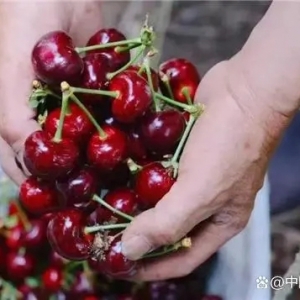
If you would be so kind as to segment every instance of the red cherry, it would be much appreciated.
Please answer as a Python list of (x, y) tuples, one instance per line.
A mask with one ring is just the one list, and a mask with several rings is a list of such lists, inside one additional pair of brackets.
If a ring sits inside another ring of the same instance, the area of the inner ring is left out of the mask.
[(17, 250), (21, 247), (23, 242), (21, 238), (23, 234), (24, 230), (22, 226), (18, 225), (9, 230), (9, 233), (5, 241), (6, 246), (11, 250)]
[(175, 180), (172, 176), (172, 170), (165, 168), (162, 164), (157, 162), (153, 162), (143, 167), (143, 169), (137, 174), (135, 184), (135, 191), (139, 197), (141, 202), (147, 207), (151, 207), (155, 206), (158, 201), (169, 191), (173, 184), (174, 184)]
[[(85, 113), (75, 104), (69, 104), (68, 111), (65, 117), (63, 125), (62, 136), (65, 138), (73, 139), (76, 142), (81, 144), (87, 141), (87, 140), (91, 135), (94, 130), (94, 126), (89, 119)], [(57, 108), (51, 112), (48, 115), (44, 125), (44, 130), (49, 133), (50, 133), (53, 138), (59, 124), (60, 115), (61, 111), (61, 108)]]
[(185, 59), (177, 58), (175, 59), (171, 59), (163, 63), (159, 67), (159, 72), (161, 76), (160, 86), (162, 91), (165, 95), (170, 96), (164, 82), (162, 80), (163, 75), (167, 76), (175, 101), (176, 100), (180, 102), (187, 103), (187, 99), (183, 92), (184, 87), (185, 88), (193, 101), (196, 91), (201, 79), (199, 74), (197, 70), (193, 64)]
[[(104, 198), (105, 201), (114, 208), (122, 212), (132, 216), (136, 214), (137, 208), (137, 196), (134, 191), (133, 191), (128, 188), (124, 187), (125, 188), (119, 188), (113, 191), (107, 193)], [(101, 206), (99, 206), (91, 215), (89, 219), (91, 223), (96, 223), (100, 224), (106, 221), (112, 221), (121, 222), (125, 220), (123, 218), (113, 213), (109, 210)]]
[(78, 53), (75, 51), (72, 39), (63, 31), (52, 31), (42, 36), (35, 45), (32, 52), (32, 63), (34, 71), (38, 78), (49, 85), (59, 85), (62, 81), (66, 81), (71, 84), (77, 83), (83, 69), (83, 63)]
[(94, 201), (91, 202), (93, 196), (97, 191), (98, 186), (99, 188), (99, 183), (95, 173), (89, 168), (85, 167), (75, 171), (71, 173), (69, 177), (61, 181), (57, 181), (56, 185), (59, 191), (60, 191), (66, 202), (68, 207), (80, 208), (84, 208), (88, 209), (92, 206), (93, 208)]
[[(108, 73), (112, 71), (108, 58), (102, 53), (93, 53), (88, 55), (83, 59), (84, 63), (84, 69), (82, 77), (81, 86), (88, 89), (100, 89), (102, 90), (106, 88), (107, 81), (106, 76)], [(100, 101), (106, 98), (100, 95), (82, 94), (81, 98), (85, 103), (92, 104), (99, 104), (99, 100)]]
[(23, 235), (23, 244), (27, 249), (38, 250), (38, 251), (46, 245), (47, 245), (46, 226), (47, 225), (44, 221), (36, 219), (31, 221), (31, 225), (29, 230), (25, 231)]
[(145, 147), (140, 134), (138, 130), (136, 129), (132, 129), (128, 132), (127, 136), (128, 140), (129, 156), (130, 157), (134, 160), (138, 162), (146, 160), (148, 156), (147, 151)]
[(42, 276), (42, 280), (44, 288), (48, 291), (55, 292), (59, 291), (62, 286), (63, 282), (63, 275), (61, 270), (56, 268), (50, 267), (43, 272)]
[(41, 181), (33, 177), (29, 177), (28, 179), (23, 182), (20, 188), (20, 192), (19, 196), (22, 206), (29, 212), (33, 214), (37, 214), (38, 215), (57, 210), (63, 206), (61, 199), (58, 195), (53, 185), (46, 182)]
[(7, 272), (10, 279), (16, 281), (20, 281), (33, 274), (35, 263), (35, 262), (33, 257), (27, 253), (16, 252), (12, 252), (7, 255)]
[[(113, 28), (107, 28), (100, 30), (93, 35), (89, 40), (87, 44), (87, 46), (99, 45), (126, 40), (126, 38), (122, 33), (117, 30)], [(118, 47), (109, 47), (109, 48), (94, 50), (90, 52), (99, 53), (104, 53), (110, 58), (111, 66), (113, 70), (116, 70), (120, 68), (130, 61), (130, 51), (128, 50), (120, 52), (117, 52)]]
[(174, 149), (176, 145), (179, 141), (184, 131), (185, 127), (185, 121), (182, 113), (174, 109), (166, 110), (165, 111), (153, 112), (148, 113), (141, 121), (140, 126), (140, 130), (142, 138), (147, 149), (154, 153), (158, 153), (163, 155), (173, 153)]
[(101, 137), (97, 131), (91, 138), (88, 145), (87, 154), (89, 162), (92, 166), (95, 166), (98, 170), (103, 171), (109, 171), (113, 169), (126, 159), (127, 155), (127, 140), (125, 134), (120, 130), (115, 127), (107, 125), (104, 125), (102, 128), (106, 135), (105, 137)]
[(52, 250), (50, 254), (50, 262), (49, 264), (54, 267), (60, 269), (64, 268), (64, 267), (68, 261), (56, 252), (57, 251)]
[(53, 180), (60, 177), (66, 176), (74, 167), (76, 165), (79, 158), (79, 151), (78, 147), (73, 140), (64, 138), (59, 142), (55, 142), (48, 133), (41, 131), (36, 131), (29, 136), (25, 141), (24, 160), (26, 166), (32, 175), (43, 178)]
[(103, 257), (95, 258), (89, 258), (89, 263), (90, 267), (96, 271), (115, 277), (128, 276), (132, 275), (135, 271), (137, 265), (135, 261), (131, 261), (126, 258), (122, 253), (122, 247), (120, 238), (115, 238), (107, 251), (104, 251)]
[[(151, 67), (150, 72), (151, 70), (151, 76), (153, 87), (155, 91), (158, 91), (159, 85), (159, 77), (155, 70), (154, 71)], [(127, 68), (128, 71), (136, 71), (134, 72), (138, 73), (141, 67), (142, 66), (136, 65), (132, 65)], [(147, 74), (145, 70), (144, 70), (140, 73), (140, 77), (141, 75), (148, 83), (148, 78)]]
[(70, 287), (70, 291), (74, 296), (74, 298), (79, 295), (81, 296), (84, 295), (93, 293), (94, 291), (93, 287), (91, 283), (84, 272), (80, 272), (75, 275), (75, 279), (73, 282), (72, 286)]
[(118, 96), (112, 100), (112, 114), (118, 121), (126, 123), (133, 123), (138, 118), (144, 115), (150, 106), (152, 102), (151, 90), (147, 82), (140, 76), (136, 72), (130, 71), (126, 71), (119, 74), (112, 78), (109, 85), (109, 90), (113, 91), (118, 93)]
[(72, 260), (83, 260), (89, 257), (91, 246), (92, 246), (93, 238), (92, 236), (84, 233), (84, 229), (86, 218), (83, 212), (79, 210), (75, 209), (66, 209), (66, 210), (58, 212), (49, 223), (47, 230), (48, 239), (54, 251), (55, 251), (64, 258)]

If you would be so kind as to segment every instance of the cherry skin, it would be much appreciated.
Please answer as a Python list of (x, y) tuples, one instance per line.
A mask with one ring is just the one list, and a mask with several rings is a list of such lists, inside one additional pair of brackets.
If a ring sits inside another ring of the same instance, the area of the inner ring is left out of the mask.
[(146, 160), (148, 156), (147, 149), (146, 149), (140, 133), (138, 129), (132, 128), (134, 129), (129, 130), (127, 134), (128, 142), (129, 153), (129, 157), (138, 162)]
[[(155, 70), (154, 71), (151, 67), (150, 69), (152, 82), (154, 91), (158, 91), (159, 85), (159, 77)], [(132, 65), (127, 68), (127, 71), (136, 71), (134, 72), (139, 73), (141, 66), (139, 65)], [(142, 76), (148, 83), (148, 77), (146, 72), (144, 68), (140, 74), (140, 76)]]
[[(87, 55), (87, 56), (83, 58), (84, 64), (84, 69), (81, 82), (81, 87), (89, 89), (97, 89), (101, 90), (106, 89), (107, 80), (106, 75), (112, 71), (109, 60), (103, 53), (92, 53)], [(81, 99), (87, 104), (99, 104), (100, 100), (105, 100), (105, 97), (101, 95), (82, 94)]]
[(24, 163), (31, 174), (38, 177), (46, 179), (54, 180), (58, 178), (63, 177), (70, 173), (79, 160), (79, 149), (75, 142), (71, 139), (63, 138), (59, 143), (52, 140), (51, 136), (47, 133), (39, 130), (31, 134), (25, 141), (24, 156)]
[(56, 251), (52, 250), (50, 254), (50, 261), (49, 265), (50, 265), (56, 268), (61, 269), (67, 264), (68, 260), (67, 260), (57, 253)]
[(27, 253), (16, 252), (12, 252), (7, 254), (7, 272), (10, 279), (16, 281), (20, 281), (33, 274), (35, 263), (35, 262), (33, 257)]
[(97, 132), (92, 136), (89, 142), (87, 152), (89, 163), (100, 171), (111, 171), (127, 158), (127, 140), (125, 134), (120, 130), (115, 127), (107, 125), (104, 125), (102, 128), (105, 133), (106, 137), (101, 137), (99, 133)]
[(96, 193), (99, 186), (98, 179), (94, 171), (87, 167), (83, 167), (82, 169), (76, 170), (69, 175), (66, 179), (56, 182), (57, 189), (60, 191), (66, 203), (67, 207), (81, 208), (88, 209), (94, 205), (94, 202), (90, 200), (92, 200), (92, 196)]
[(31, 58), (34, 71), (38, 78), (42, 81), (50, 85), (60, 85), (61, 81), (66, 81), (71, 84), (78, 82), (78, 80), (83, 70), (83, 62), (78, 53), (75, 51), (72, 39), (63, 31), (53, 31), (44, 35), (38, 40), (33, 49)]
[(27, 249), (38, 250), (38, 251), (42, 248), (48, 243), (46, 233), (46, 225), (47, 225), (45, 221), (37, 219), (31, 221), (31, 224), (30, 229), (24, 232), (22, 239), (23, 239), (23, 244)]
[(112, 113), (115, 118), (120, 122), (127, 123), (131, 123), (135, 122), (137, 118), (142, 117), (149, 108), (152, 102), (152, 97), (150, 88), (147, 82), (140, 76), (136, 72), (132, 71), (125, 71), (112, 78), (109, 85), (109, 90), (118, 93), (118, 96), (112, 100)]
[(47, 232), (48, 239), (54, 251), (55, 251), (64, 258), (72, 260), (83, 260), (89, 257), (90, 252), (93, 240), (92, 236), (84, 233), (84, 228), (86, 219), (85, 214), (81, 210), (75, 209), (66, 209), (55, 214), (55, 215), (48, 225)]
[(161, 163), (157, 162), (153, 162), (143, 167), (143, 169), (139, 171), (136, 177), (135, 184), (135, 191), (140, 199), (141, 203), (147, 207), (154, 207), (161, 199), (170, 189), (175, 182), (175, 180), (172, 176), (172, 170), (164, 167)]
[(21, 247), (23, 242), (21, 238), (23, 234), (24, 230), (23, 226), (19, 225), (17, 225), (9, 230), (9, 233), (6, 239), (5, 238), (5, 243), (8, 249), (13, 250), (17, 250)]
[(77, 296), (82, 296), (93, 293), (94, 291), (93, 286), (89, 280), (84, 272), (79, 272), (75, 274), (75, 279), (73, 282), (72, 286), (70, 287), (70, 291), (73, 296), (74, 294), (74, 298), (79, 297)]
[(165, 110), (166, 111), (152, 112), (148, 113), (141, 121), (140, 126), (140, 130), (143, 141), (148, 150), (154, 153), (162, 154), (163, 155), (173, 153), (174, 149), (176, 145), (179, 141), (184, 131), (185, 127), (185, 120), (181, 112), (173, 109)]
[[(114, 208), (122, 212), (132, 216), (136, 215), (137, 209), (137, 205), (138, 201), (137, 196), (135, 192), (126, 187), (122, 188), (119, 188), (115, 190), (109, 192), (104, 196), (104, 201), (110, 205)], [(89, 219), (94, 221), (94, 223), (100, 224), (104, 222), (109, 222), (114, 221), (119, 223), (124, 222), (124, 218), (121, 217), (113, 213), (109, 210), (101, 206), (99, 206), (91, 215)]]
[[(70, 103), (68, 108), (68, 112), (66, 113), (63, 125), (62, 136), (65, 138), (71, 139), (75, 141), (79, 144), (82, 144), (87, 141), (95, 129), (93, 125), (87, 116), (82, 110), (82, 109), (75, 104)], [(58, 127), (60, 118), (61, 108), (57, 108), (49, 113), (46, 119), (44, 126), (44, 130), (49, 133), (53, 138)]]
[[(193, 64), (187, 60), (180, 58), (175, 59), (171, 59), (163, 63), (159, 67), (159, 74), (164, 75), (168, 78), (170, 87), (172, 91), (175, 100), (183, 103), (187, 103), (187, 99), (183, 91), (185, 87), (193, 102), (196, 91), (201, 79), (199, 74), (197, 70)], [(167, 90), (164, 82), (160, 79), (160, 86), (162, 91), (164, 95), (170, 96), (168, 90)]]
[[(117, 30), (113, 28), (106, 28), (100, 30), (93, 35), (88, 41), (87, 46), (100, 45), (115, 42), (126, 40), (126, 37), (122, 33)], [(110, 48), (101, 49), (90, 51), (92, 53), (105, 53), (109, 59), (111, 64), (111, 67), (113, 71), (118, 69), (125, 65), (125, 64), (129, 62), (130, 58), (130, 51), (128, 50), (123, 51), (119, 52), (117, 47), (108, 47)]]
[(51, 184), (39, 180), (33, 177), (29, 177), (28, 179), (23, 182), (20, 188), (19, 198), (22, 205), (27, 211), (35, 215), (39, 215), (57, 210), (63, 206), (63, 203), (55, 190), (55, 187)]
[(62, 286), (63, 280), (63, 274), (61, 270), (56, 268), (50, 267), (44, 271), (42, 275), (42, 280), (44, 288), (48, 291), (54, 292), (58, 292)]

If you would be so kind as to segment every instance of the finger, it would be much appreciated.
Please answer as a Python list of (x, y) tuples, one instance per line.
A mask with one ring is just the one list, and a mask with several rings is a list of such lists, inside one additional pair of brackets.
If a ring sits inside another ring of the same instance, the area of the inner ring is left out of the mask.
[(26, 178), (22, 171), (17, 165), (15, 161), (15, 155), (14, 153), (8, 144), (0, 137), (0, 163), (3, 170), (11, 180), (13, 180), (16, 184), (20, 185)]

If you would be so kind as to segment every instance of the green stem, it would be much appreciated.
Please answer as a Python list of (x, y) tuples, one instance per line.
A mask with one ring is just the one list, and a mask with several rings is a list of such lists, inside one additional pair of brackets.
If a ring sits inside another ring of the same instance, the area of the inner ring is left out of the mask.
[(62, 133), (65, 116), (67, 112), (68, 106), (68, 102), (70, 95), (65, 92), (63, 92), (62, 101), (61, 111), (60, 114), (59, 123), (55, 134), (53, 140), (54, 142), (58, 143), (61, 141), (62, 137)]
[(155, 97), (156, 97), (162, 100), (167, 103), (181, 108), (188, 111), (190, 110), (191, 106), (180, 102), (178, 102), (167, 97), (159, 93), (155, 93)]
[(127, 165), (129, 169), (132, 174), (135, 174), (142, 169), (142, 166), (139, 165), (130, 158), (128, 158), (126, 164), (127, 162)]
[(173, 92), (171, 88), (169, 79), (167, 75), (166, 74), (162, 74), (161, 79), (165, 86), (171, 99), (175, 99), (174, 98)]
[(113, 207), (107, 203), (105, 201), (95, 194), (92, 199), (97, 202), (99, 203), (114, 213), (130, 221), (134, 220), (133, 219), (133, 217), (129, 216), (129, 215), (118, 210)]
[(193, 126), (196, 120), (196, 117), (191, 114), (189, 120), (187, 124), (184, 132), (179, 143), (173, 156), (171, 160), (172, 163), (174, 163), (178, 162), (178, 159), (186, 141)]
[(17, 209), (17, 214), (21, 221), (24, 227), (28, 232), (31, 228), (32, 227), (30, 222), (27, 216), (19, 204), (20, 203), (15, 202), (15, 205)]
[(70, 271), (72, 271), (78, 267), (83, 265), (83, 262), (81, 261), (73, 261), (69, 263), (65, 266), (64, 270), (66, 273), (70, 273)]
[(78, 47), (74, 49), (79, 53), (79, 54), (85, 52), (101, 49), (109, 48), (113, 47), (122, 46), (135, 43), (140, 44), (141, 44), (141, 39), (139, 38), (134, 38), (136, 39), (125, 40), (114, 42), (103, 44), (95, 45), (84, 47)]
[(75, 87), (70, 87), (72, 93), (78, 93), (91, 94), (107, 96), (115, 98), (118, 97), (118, 92), (108, 91), (92, 89), (81, 88)]
[(143, 53), (145, 49), (145, 46), (142, 45), (139, 50), (138, 50), (136, 55), (132, 58), (131, 59), (128, 63), (121, 68), (114, 72), (110, 73), (107, 74), (106, 77), (109, 81), (110, 80), (115, 76), (124, 71), (130, 66), (136, 62)]
[(84, 112), (88, 117), (95, 127), (99, 133), (100, 137), (105, 138), (106, 138), (107, 135), (106, 134), (92, 115), (88, 110), (75, 95), (71, 93), (70, 96), (71, 100), (75, 102)]
[(149, 63), (149, 58), (147, 57), (145, 57), (144, 62), (145, 69), (147, 76), (147, 78), (150, 88), (154, 102), (155, 110), (157, 112), (161, 111), (160, 106), (159, 100), (156, 96), (155, 98), (155, 92), (152, 79), (151, 69)]
[(135, 43), (137, 44), (134, 44), (126, 46), (118, 46), (115, 48), (115, 52), (120, 53), (133, 49), (137, 48), (138, 47), (142, 45), (139, 43)]
[(129, 223), (119, 223), (119, 224), (101, 225), (92, 226), (88, 227), (85, 227), (84, 232), (87, 233), (93, 233), (93, 232), (109, 230), (116, 229), (123, 229), (128, 227)]
[(166, 254), (172, 253), (177, 251), (178, 249), (183, 248), (190, 248), (191, 246), (191, 239), (189, 238), (185, 238), (178, 242), (173, 245), (165, 247), (163, 250), (155, 252), (150, 253), (143, 256), (143, 258), (153, 258), (165, 255)]
[(184, 87), (181, 92), (182, 92), (182, 93), (185, 97), (187, 101), (188, 104), (190, 105), (194, 104), (193, 103), (190, 93), (189, 88), (185, 87)]

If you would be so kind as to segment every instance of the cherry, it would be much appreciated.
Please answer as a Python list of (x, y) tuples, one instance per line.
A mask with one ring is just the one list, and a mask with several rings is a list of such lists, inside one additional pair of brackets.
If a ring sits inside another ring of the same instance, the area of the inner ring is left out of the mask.
[(112, 242), (107, 251), (104, 250), (103, 256), (96, 258), (89, 258), (88, 262), (89, 262), (90, 267), (96, 271), (115, 277), (129, 276), (133, 274), (137, 265), (135, 261), (130, 261), (122, 254), (122, 250), (121, 239), (117, 236)]
[[(107, 193), (104, 198), (105, 202), (112, 206), (114, 208), (122, 212), (132, 216), (136, 214), (137, 208), (137, 196), (134, 191), (133, 191), (128, 188), (124, 187), (125, 188), (119, 188), (113, 191)], [(96, 223), (100, 224), (106, 221), (112, 221), (121, 222), (125, 220), (123, 218), (115, 214), (109, 210), (101, 206), (99, 206), (91, 215), (89, 219), (91, 222), (89, 223)]]
[(101, 137), (99, 133), (97, 132), (92, 136), (89, 142), (87, 152), (88, 159), (90, 164), (96, 168), (101, 171), (110, 171), (120, 164), (120, 163), (126, 159), (127, 155), (127, 140), (125, 134), (120, 130), (115, 127), (107, 125), (104, 125), (102, 129), (105, 133), (106, 137)]
[(138, 162), (146, 160), (148, 156), (147, 151), (142, 140), (140, 133), (137, 129), (133, 128), (127, 133), (129, 152), (129, 157), (130, 157)]
[(57, 181), (56, 186), (63, 196), (66, 202), (68, 207), (83, 208), (90, 209), (88, 208), (93, 207), (94, 203), (95, 202), (91, 201), (92, 197), (97, 191), (99, 184), (95, 173), (89, 167), (85, 167), (71, 173), (69, 177), (63, 180)]
[[(0, 274), (3, 275), (1, 274), (5, 271), (7, 263), (7, 251), (6, 251), (7, 249), (2, 245), (1, 244), (0, 251)], [(1, 287), (0, 290), (1, 292)]]
[(47, 225), (44, 221), (37, 219), (36, 220), (32, 220), (31, 223), (30, 229), (29, 229), (23, 233), (23, 238), (22, 236), (23, 244), (27, 249), (37, 250), (38, 248), (39, 250), (45, 246), (46, 244), (47, 246), (46, 226)]
[(151, 207), (155, 206), (158, 201), (169, 191), (173, 184), (174, 184), (175, 180), (172, 176), (172, 170), (164, 167), (161, 163), (157, 162), (153, 162), (143, 167), (138, 173), (136, 177), (135, 184), (135, 191), (139, 197), (140, 201), (147, 207)]
[(22, 206), (29, 212), (33, 214), (37, 214), (38, 215), (57, 210), (63, 206), (61, 200), (52, 184), (42, 181), (33, 177), (29, 177), (28, 179), (23, 182), (20, 188), (20, 192), (19, 196)]
[(185, 127), (185, 121), (182, 113), (174, 109), (166, 110), (165, 111), (153, 112), (148, 113), (141, 121), (140, 126), (140, 130), (143, 141), (148, 150), (152, 152), (161, 154), (163, 155), (173, 153), (175, 147), (177, 143), (180, 139), (184, 131)]
[(52, 31), (42, 36), (35, 45), (32, 52), (32, 64), (35, 73), (40, 80), (50, 85), (59, 85), (62, 81), (66, 81), (71, 84), (77, 83), (83, 69), (83, 63), (78, 53), (75, 51), (72, 39), (63, 31)]
[(7, 247), (11, 250), (17, 250), (22, 246), (22, 242), (21, 238), (23, 234), (24, 230), (24, 229), (22, 226), (18, 225), (10, 229), (9, 233), (5, 241)]
[(32, 175), (42, 178), (53, 180), (65, 176), (72, 171), (79, 158), (79, 151), (78, 147), (73, 140), (65, 138), (58, 142), (55, 142), (48, 133), (39, 130), (31, 134), (25, 141), (24, 158), (24, 163)]
[(63, 275), (61, 270), (56, 268), (50, 267), (44, 271), (42, 275), (42, 280), (44, 288), (48, 291), (55, 292), (59, 291), (62, 286), (63, 280)]
[(126, 123), (133, 123), (138, 118), (143, 116), (150, 106), (152, 102), (151, 90), (147, 82), (140, 76), (136, 72), (132, 71), (125, 71), (112, 78), (109, 85), (109, 90), (113, 91), (118, 93), (118, 96), (112, 100), (112, 114), (118, 121)]
[(84, 272), (77, 272), (75, 276), (75, 280), (74, 280), (72, 285), (70, 288), (71, 293), (75, 296), (74, 299), (77, 295), (77, 298), (80, 294), (80, 296), (93, 293), (94, 291), (93, 287), (91, 283)]
[[(71, 103), (68, 108), (68, 111), (65, 116), (62, 132), (62, 137), (72, 139), (79, 144), (85, 143), (91, 135), (94, 130), (94, 126), (91, 122), (87, 115), (84, 113), (82, 109), (75, 104)], [(49, 113), (45, 122), (44, 126), (44, 130), (49, 133), (50, 133), (53, 138), (58, 127), (60, 118), (61, 108), (59, 107)]]
[[(150, 69), (152, 82), (154, 90), (154, 91), (158, 91), (159, 85), (159, 77), (155, 70), (154, 71), (151, 67)], [(137, 73), (139, 73), (141, 66), (137, 65), (132, 65), (128, 67), (127, 70), (134, 71)], [(140, 76), (142, 76), (148, 83), (148, 77), (146, 72), (144, 68), (140, 74)]]
[[(87, 46), (99, 45), (126, 40), (126, 37), (122, 33), (117, 30), (113, 28), (106, 28), (100, 30), (93, 35), (88, 41)], [(123, 51), (119, 52), (117, 47), (107, 47), (109, 48), (94, 50), (90, 52), (97, 53), (105, 53), (109, 59), (111, 64), (112, 71), (116, 70), (120, 68), (130, 61), (130, 51), (128, 50)]]
[(7, 258), (7, 273), (10, 279), (16, 281), (20, 281), (33, 274), (35, 263), (35, 262), (33, 257), (27, 253), (22, 253), (22, 251), (18, 251), (20, 252), (14, 252), (8, 253)]
[(174, 97), (174, 99), (180, 102), (187, 103), (188, 101), (186, 96), (184, 92), (184, 88), (191, 99), (193, 101), (196, 91), (201, 79), (199, 74), (197, 70), (193, 64), (187, 60), (182, 58), (177, 58), (175, 59), (171, 59), (163, 63), (159, 67), (159, 74), (161, 75), (160, 86), (162, 91), (164, 95), (170, 96), (165, 84), (162, 79), (162, 76), (166, 76), (169, 82), (170, 87)]
[(65, 266), (68, 261), (69, 260), (67, 260), (57, 253), (56, 251), (52, 250), (50, 254), (50, 265), (56, 268), (61, 269)]
[(84, 233), (85, 220), (85, 216), (83, 212), (77, 209), (67, 209), (57, 213), (49, 223), (47, 230), (48, 239), (54, 251), (55, 251), (64, 258), (72, 260), (83, 260), (89, 257), (89, 255), (93, 240), (92, 236)]

